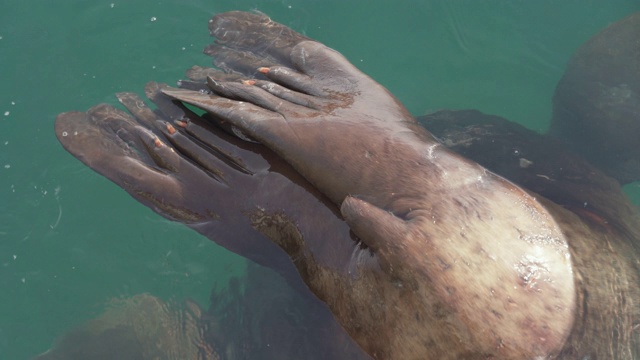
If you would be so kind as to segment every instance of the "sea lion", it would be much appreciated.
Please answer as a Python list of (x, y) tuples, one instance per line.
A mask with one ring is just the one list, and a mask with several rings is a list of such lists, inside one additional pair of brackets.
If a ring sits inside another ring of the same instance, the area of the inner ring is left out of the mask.
[(103, 313), (79, 327), (67, 333), (58, 340), (52, 349), (34, 358), (34, 360), (82, 360), (91, 359), (104, 360), (127, 359), (192, 359), (213, 360), (213, 357), (199, 357), (201, 350), (198, 346), (202, 334), (199, 324), (203, 310), (191, 300), (182, 305), (163, 301), (149, 294), (139, 294), (129, 298), (111, 300)]
[[(261, 52), (253, 56), (259, 62), (249, 75), (258, 70), (270, 80), (243, 83), (212, 80), (208, 83), (216, 95), (180, 90), (163, 90), (164, 94), (202, 108), (273, 150), (338, 206), (351, 229), (377, 262), (375, 270), (357, 268), (352, 280), (337, 279), (332, 271), (317, 270), (305, 280), (313, 292), (320, 294), (344, 328), (375, 358), (408, 358), (424, 353), (440, 359), (476, 356), (501, 356), (507, 358), (529, 358), (559, 354), (572, 325), (576, 305), (572, 266), (565, 237), (549, 213), (538, 201), (515, 185), (448, 150), (423, 129), (394, 97), (332, 49), (289, 32), (265, 17), (236, 13), (214, 18), (209, 28), (219, 41), (210, 48), (215, 58), (234, 70), (243, 72), (244, 56), (255, 47), (255, 34), (282, 42), (263, 50), (266, 54), (289, 61), (274, 65)], [(352, 289), (346, 296), (350, 303), (371, 304), (354, 315), (352, 308), (343, 306), (345, 294), (337, 294), (334, 288)], [(463, 344), (453, 351), (453, 344)]]
[[(611, 239), (568, 210), (534, 195), (448, 150), (426, 132), (386, 90), (353, 67), (341, 55), (261, 15), (234, 12), (215, 16), (209, 25), (218, 40), (208, 51), (215, 56), (217, 65), (251, 79), (243, 83), (233, 82), (213, 71), (208, 86), (216, 95), (149, 85), (149, 94), (169, 119), (178, 120), (179, 131), (162, 121), (131, 94), (120, 94), (120, 99), (144, 126), (115, 109), (101, 106), (84, 113), (64, 113), (56, 120), (56, 134), (69, 151), (163, 215), (182, 221), (232, 250), (268, 262), (252, 247), (261, 246), (255, 234), (262, 233), (284, 249), (309, 288), (327, 304), (346, 331), (374, 358), (495, 358), (512, 359), (572, 356), (622, 357), (637, 354), (637, 259), (619, 254), (638, 254), (628, 240), (638, 238), (632, 230), (627, 237)], [(244, 143), (202, 123), (201, 119), (180, 105), (167, 103), (159, 92), (209, 110), (209, 118), (236, 135), (263, 143), (280, 157), (260, 145)], [(250, 224), (248, 242), (217, 238), (217, 230)], [(587, 261), (591, 255), (616, 268), (602, 270)], [(157, 127), (172, 145), (168, 146), (145, 127)], [(269, 160), (281, 165), (280, 173), (264, 167)], [(621, 302), (603, 303), (603, 298), (617, 294)], [(286, 160), (303, 178), (281, 161)], [(303, 218), (317, 223), (314, 229)], [(622, 223), (629, 231), (628, 217)]]
[(640, 180), (640, 44), (638, 40), (640, 32), (640, 13), (634, 13), (612, 24), (590, 39), (577, 50), (570, 60), (566, 70), (556, 88), (553, 98), (553, 114), (549, 134), (557, 138), (623, 184)]
[(133, 359), (137, 360), (166, 359), (223, 360), (343, 359), (347, 360), (370, 359), (340, 328), (320, 301), (310, 301), (309, 297), (292, 289), (277, 273), (248, 261), (246, 273), (239, 277), (233, 277), (225, 284), (217, 284), (211, 291), (209, 308), (202, 308), (194, 301), (164, 301), (150, 294), (139, 294), (129, 298), (109, 299), (102, 314), (61, 336), (50, 350), (33, 359), (41, 360)]

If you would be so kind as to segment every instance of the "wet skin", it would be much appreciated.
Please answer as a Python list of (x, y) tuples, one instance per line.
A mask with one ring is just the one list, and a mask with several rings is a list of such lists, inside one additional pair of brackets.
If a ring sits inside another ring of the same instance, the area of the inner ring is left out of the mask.
[[(596, 356), (600, 358), (637, 354), (638, 282), (637, 244), (637, 211), (628, 210), (615, 228), (597, 227), (589, 216), (529, 193), (501, 177), (447, 149), (422, 128), (390, 93), (358, 70), (336, 52), (260, 15), (234, 12), (218, 15), (209, 24), (217, 41), (207, 49), (217, 66), (234, 74), (194, 68), (189, 75), (201, 79), (207, 74), (206, 92), (170, 88), (150, 82), (146, 94), (161, 110), (153, 113), (132, 93), (119, 94), (119, 98), (135, 118), (104, 104), (87, 111), (61, 114), (56, 121), (56, 134), (67, 150), (163, 216), (182, 222), (236, 253), (277, 269), (295, 284), (291, 263), (312, 292), (327, 304), (342, 327), (374, 358), (483, 359), (489, 357), (507, 359)], [(209, 115), (199, 117), (171, 98), (205, 109)], [(626, 199), (617, 197), (604, 208), (621, 208)], [(268, 237), (292, 260), (287, 262), (282, 252), (263, 238)], [(185, 87), (205, 88), (204, 84), (184, 82)]]
[(558, 222), (568, 241), (575, 272), (577, 303), (576, 318), (570, 335), (558, 359), (636, 359), (640, 354), (640, 305), (637, 300), (640, 295), (640, 213), (621, 190), (619, 183), (552, 138), (538, 134), (519, 125), (495, 116), (484, 115), (476, 111), (443, 111), (419, 118), (420, 122), (450, 148), (535, 193)]

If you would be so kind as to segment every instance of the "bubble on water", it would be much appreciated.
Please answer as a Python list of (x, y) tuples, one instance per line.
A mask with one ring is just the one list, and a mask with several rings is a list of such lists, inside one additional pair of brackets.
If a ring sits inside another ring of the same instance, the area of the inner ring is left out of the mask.
[(4, 167), (6, 169), (8, 169), (12, 166), (9, 164), (5, 164)]
[(9, 143), (9, 141), (5, 141), (4, 144), (6, 147)]
[(158, 19), (154, 16), (152, 16), (150, 19), (151, 22), (154, 22)]
[(11, 101), (11, 105), (15, 105), (16, 104), (15, 101)]
[(14, 254), (13, 256), (13, 260), (16, 260), (17, 259), (17, 255)]
[(184, 47), (180, 48), (184, 51), (186, 50), (186, 47)]
[(0, 40), (4, 39), (3, 38), (3, 36), (0, 36)]
[(21, 281), (23, 284), (26, 283), (26, 279), (25, 278), (21, 278)]
[(110, 3), (110, 8), (114, 8), (115, 7), (115, 3)]
[(4, 116), (9, 116), (10, 114), (10, 112), (9, 111), (5, 111), (4, 114)]
[(156, 69), (156, 66), (154, 65), (153, 64), (152, 69)]
[(64, 132), (63, 130), (62, 135), (64, 137), (68, 136), (68, 134), (65, 130)]

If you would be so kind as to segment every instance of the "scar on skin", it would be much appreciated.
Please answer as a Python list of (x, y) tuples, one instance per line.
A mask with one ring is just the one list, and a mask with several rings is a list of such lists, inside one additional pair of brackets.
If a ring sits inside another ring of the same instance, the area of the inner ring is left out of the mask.
[(159, 138), (155, 138), (154, 141), (154, 145), (159, 148), (163, 146), (164, 146), (164, 145), (160, 139)]
[(254, 80), (243, 80), (242, 83), (246, 85), (253, 85), (257, 82)]
[(186, 121), (178, 120), (176, 120), (175, 123), (177, 126), (184, 128), (186, 128), (188, 124), (187, 123)]
[(266, 74), (270, 72), (270, 69), (267, 67), (262, 67), (258, 68), (258, 71), (264, 74)]
[(173, 135), (176, 131), (176, 129), (170, 124), (166, 124), (167, 132), (168, 130), (169, 134)]

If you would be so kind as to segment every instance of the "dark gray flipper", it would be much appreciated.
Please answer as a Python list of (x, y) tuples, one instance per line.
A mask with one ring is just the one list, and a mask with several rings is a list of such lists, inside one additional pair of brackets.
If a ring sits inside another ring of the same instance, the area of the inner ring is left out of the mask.
[[(350, 237), (348, 228), (337, 214), (338, 210), (273, 152), (258, 144), (246, 142), (222, 129), (161, 93), (167, 86), (150, 82), (145, 91), (161, 110), (151, 111), (137, 95), (130, 93), (119, 93), (118, 98), (136, 118), (109, 105), (99, 105), (86, 112), (71, 112), (60, 114), (56, 120), (56, 134), (65, 148), (84, 163), (120, 186), (136, 199), (163, 216), (186, 224), (230, 250), (281, 272), (296, 286), (300, 286), (298, 278), (285, 254), (265, 238), (264, 229), (257, 229), (255, 224), (257, 213), (264, 220), (278, 213), (291, 221), (306, 221), (301, 226), (302, 236), (295, 240), (303, 244), (292, 245), (292, 237), (282, 238), (272, 233), (265, 235), (280, 246), (289, 249), (293, 246), (302, 249), (306, 240), (311, 246), (329, 236), (339, 242), (344, 249), (344, 256), (326, 260), (341, 268), (347, 267), (350, 249), (357, 245)], [(334, 223), (317, 238), (312, 229), (321, 223)], [(316, 254), (319, 260), (326, 255)]]
[(302, 41), (309, 39), (285, 26), (272, 21), (268, 16), (258, 13), (249, 13), (236, 11), (216, 15), (209, 22), (210, 34), (217, 39), (215, 43), (206, 48), (205, 52), (215, 58), (214, 64), (221, 69), (232, 71), (237, 71), (254, 75), (259, 67), (276, 65), (292, 66), (289, 55), (293, 47)]

